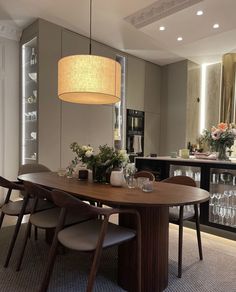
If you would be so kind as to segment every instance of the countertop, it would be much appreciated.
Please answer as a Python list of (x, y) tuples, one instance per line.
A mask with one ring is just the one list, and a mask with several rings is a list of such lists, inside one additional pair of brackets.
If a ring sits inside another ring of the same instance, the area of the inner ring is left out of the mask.
[(178, 162), (185, 162), (198, 163), (215, 164), (232, 165), (236, 165), (236, 158), (230, 158), (232, 159), (228, 161), (224, 160), (222, 162), (222, 160), (204, 159), (200, 159), (193, 157), (195, 156), (190, 156), (190, 158), (186, 159), (180, 157), (174, 158), (169, 157), (171, 156), (159, 156), (157, 157), (136, 157), (135, 159), (155, 160), (171, 161)]

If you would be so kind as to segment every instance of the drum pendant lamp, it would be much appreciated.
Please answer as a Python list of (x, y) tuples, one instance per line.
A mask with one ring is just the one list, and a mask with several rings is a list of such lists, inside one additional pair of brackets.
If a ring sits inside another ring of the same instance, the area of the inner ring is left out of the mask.
[(74, 55), (65, 57), (59, 60), (58, 65), (58, 95), (61, 100), (74, 103), (89, 104), (112, 104), (120, 101), (121, 83), (121, 65), (116, 61), (112, 59), (91, 54), (91, 34), (92, 20), (91, 22), (92, 14), (92, 0), (90, 0), (90, 22), (89, 55)]

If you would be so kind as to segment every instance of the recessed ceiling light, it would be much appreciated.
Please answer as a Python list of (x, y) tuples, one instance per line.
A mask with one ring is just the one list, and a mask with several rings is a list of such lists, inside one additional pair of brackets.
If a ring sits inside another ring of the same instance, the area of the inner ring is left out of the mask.
[(196, 12), (196, 15), (199, 16), (203, 15), (203, 11), (201, 10), (200, 10)]
[(217, 23), (216, 22), (213, 26), (214, 30), (215, 29), (219, 28), (219, 24)]
[(159, 29), (160, 31), (164, 31), (165, 30), (165, 26), (160, 26)]
[(182, 41), (184, 39), (182, 37), (178, 37), (177, 40), (178, 41)]

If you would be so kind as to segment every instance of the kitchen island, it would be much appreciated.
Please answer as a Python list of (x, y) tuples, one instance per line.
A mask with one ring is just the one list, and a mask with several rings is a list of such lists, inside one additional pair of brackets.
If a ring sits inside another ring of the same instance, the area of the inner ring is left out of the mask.
[(160, 157), (137, 157), (135, 163), (138, 170), (146, 170), (150, 171), (154, 174), (157, 181), (160, 181), (170, 176), (185, 175), (193, 178), (199, 187), (210, 192), (210, 201), (202, 204), (200, 212), (200, 220), (201, 224), (217, 228), (219, 230), (225, 230), (234, 233), (236, 232), (236, 160), (222, 161), (218, 160), (198, 159), (191, 157), (187, 159), (179, 158), (173, 158), (166, 156), (162, 156)]

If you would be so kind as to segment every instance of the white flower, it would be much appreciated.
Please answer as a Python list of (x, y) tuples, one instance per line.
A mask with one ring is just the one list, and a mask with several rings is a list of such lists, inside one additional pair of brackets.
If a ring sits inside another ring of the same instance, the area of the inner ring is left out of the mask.
[(89, 151), (93, 152), (93, 147), (89, 146), (87, 146), (87, 151)]
[(80, 148), (84, 151), (87, 151), (88, 150), (88, 146), (84, 145)]
[(119, 150), (119, 153), (122, 155), (126, 155), (127, 154), (127, 150), (123, 149)]
[(85, 156), (89, 158), (90, 157), (93, 155), (93, 151), (89, 150), (88, 149), (85, 153)]
[(135, 163), (128, 163), (125, 169), (126, 174), (129, 175), (134, 175), (137, 169), (136, 170)]
[(233, 128), (231, 131), (234, 136), (236, 136), (236, 128)]

